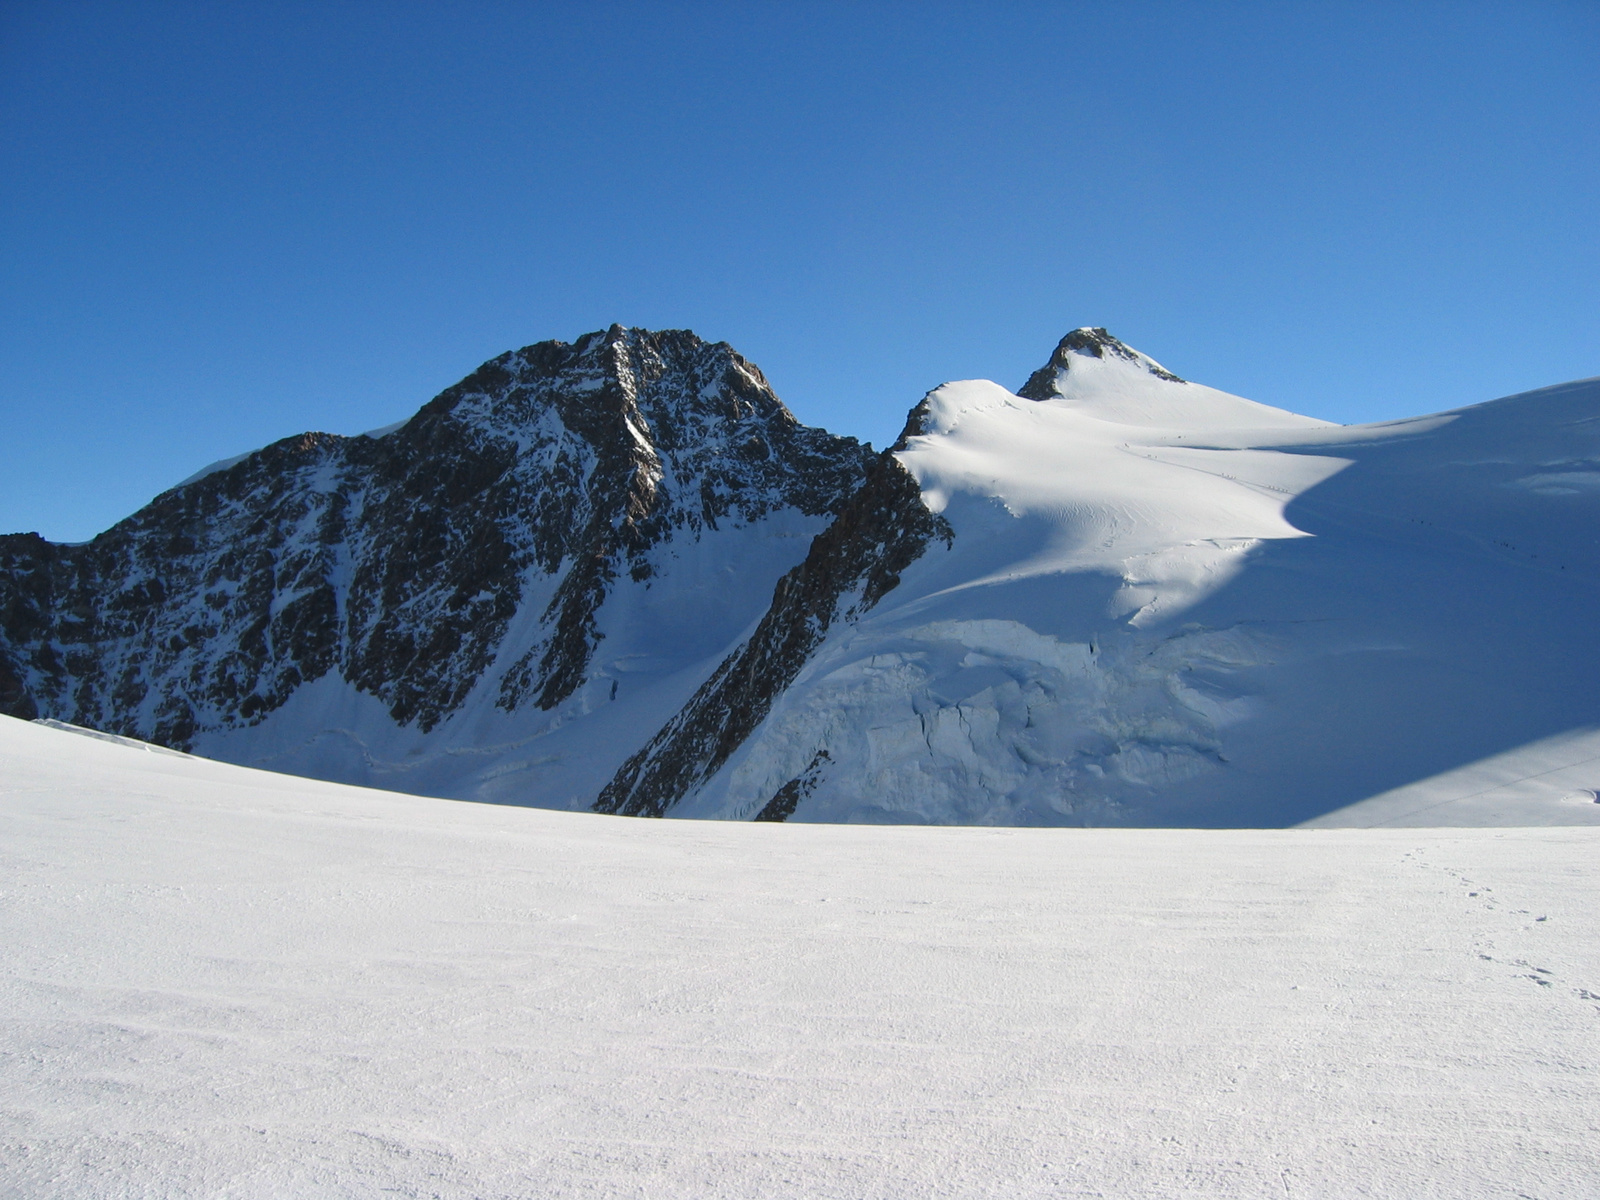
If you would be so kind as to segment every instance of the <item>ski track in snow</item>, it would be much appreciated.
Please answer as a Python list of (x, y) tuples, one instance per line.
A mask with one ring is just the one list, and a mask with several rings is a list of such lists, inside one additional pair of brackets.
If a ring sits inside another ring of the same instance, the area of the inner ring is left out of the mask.
[(1596, 828), (1254, 831), (901, 828), (646, 821), (435, 800), (288, 778), (0, 718), (0, 1190), (17, 1197), (1037, 1197), (1591, 1197), (1600, 1193), (1596, 1048), (1600, 1027)]

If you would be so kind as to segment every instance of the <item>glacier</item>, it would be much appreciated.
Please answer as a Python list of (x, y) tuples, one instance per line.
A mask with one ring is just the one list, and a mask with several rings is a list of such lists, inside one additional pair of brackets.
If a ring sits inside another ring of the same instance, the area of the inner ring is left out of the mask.
[(712, 776), (664, 807), (677, 816), (751, 818), (783, 791), (791, 820), (987, 824), (1287, 825), (1317, 823), (1590, 823), (1600, 811), (1567, 798), (1600, 782), (1600, 697), (1589, 683), (1600, 654), (1592, 612), (1600, 560), (1600, 496), (1583, 482), (1600, 470), (1600, 381), (1581, 381), (1447, 413), (1368, 426), (1335, 426), (1186, 382), (1100, 330), (1077, 330), (1018, 394), (985, 380), (944, 384), (916, 407), (895, 453), (953, 536), (932, 543), (873, 610), (834, 625), (755, 730)]

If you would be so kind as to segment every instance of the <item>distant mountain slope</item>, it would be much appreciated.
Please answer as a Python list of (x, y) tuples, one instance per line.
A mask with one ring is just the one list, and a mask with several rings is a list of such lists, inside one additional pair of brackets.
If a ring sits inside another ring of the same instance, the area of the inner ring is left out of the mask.
[[(728, 347), (681, 333), (612, 328), (572, 343), (546, 342), (495, 358), (394, 429), (356, 438), (308, 432), (199, 474), (84, 546), (54, 545), (32, 534), (0, 537), (0, 712), (49, 717), (231, 759), (352, 781), (544, 803), (584, 803), (636, 737), (640, 741), (760, 613), (773, 584), (864, 478), (871, 449), (797, 423), (756, 368)], [(516, 748), (612, 704), (622, 705), (597, 745), (530, 756)], [(598, 777), (565, 780), (562, 763)]]
[[(1099, 329), (1073, 332), (1017, 395), (986, 381), (945, 384), (915, 408), (894, 456), (941, 525), (910, 562), (893, 538), (875, 542), (899, 586), (843, 589), (823, 611), (788, 599), (821, 565), (796, 566), (752, 640), (613, 778), (595, 805), (604, 811), (767, 819), (1054, 824), (1294, 824), (1384, 793), (1384, 820), (1474, 795), (1487, 813), (1497, 789), (1518, 786), (1520, 820), (1589, 820), (1570, 806), (1600, 784), (1600, 632), (1593, 618), (1600, 587), (1600, 380), (1577, 383), (1412, 421), (1339, 428), (1184, 381)], [(871, 577), (870, 551), (831, 531), (824, 538), (849, 548), (851, 579)], [(804, 660), (766, 671), (770, 646), (805, 644)], [(746, 679), (730, 724), (728, 679)]]

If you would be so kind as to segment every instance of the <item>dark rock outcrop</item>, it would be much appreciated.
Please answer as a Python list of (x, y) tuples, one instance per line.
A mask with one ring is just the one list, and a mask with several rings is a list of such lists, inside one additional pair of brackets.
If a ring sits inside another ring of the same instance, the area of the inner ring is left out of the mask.
[[(711, 777), (766, 718), (776, 697), (791, 684), (834, 623), (849, 620), (870, 609), (899, 583), (900, 575), (935, 540), (953, 537), (949, 524), (924, 505), (918, 484), (890, 450), (877, 457), (860, 489), (848, 500), (830, 526), (814, 539), (806, 559), (778, 581), (770, 608), (750, 638), (722, 663), (679, 713), (619, 770), (592, 806), (596, 812), (659, 817)], [(781, 794), (768, 807), (775, 815), (782, 807)]]
[(427, 731), (456, 712), (501, 653), (509, 624), (532, 595), (542, 604), (537, 633), (498, 682), (497, 704), (552, 708), (581, 686), (600, 636), (596, 615), (620, 581), (648, 582), (661, 544), (791, 507), (814, 517), (833, 513), (857, 490), (872, 460), (870, 447), (798, 424), (757, 370), (725, 344), (707, 344), (684, 330), (658, 333), (614, 327), (571, 343), (545, 342), (502, 355), (434, 399), (401, 427), (380, 437), (300, 434), (182, 484), (86, 545), (54, 545), (32, 533), (0, 537), (0, 712), (44, 716), (185, 749), (200, 731), (257, 723), (307, 683), (332, 673), (383, 702), (395, 721)]
[(800, 775), (784, 784), (753, 819), (757, 822), (783, 822), (793, 815), (799, 803), (810, 794), (821, 780), (824, 765), (832, 760), (826, 749), (818, 749), (808, 766)]

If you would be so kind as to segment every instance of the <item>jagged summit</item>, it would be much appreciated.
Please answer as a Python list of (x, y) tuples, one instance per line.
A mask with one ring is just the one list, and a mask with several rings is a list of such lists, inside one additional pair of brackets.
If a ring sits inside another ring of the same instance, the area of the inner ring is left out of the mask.
[[(572, 342), (549, 339), (502, 353), (438, 396), (413, 416), (358, 435), (369, 440), (389, 439), (399, 434), (427, 443), (434, 421), (445, 413), (511, 435), (521, 426), (533, 435), (551, 407), (563, 425), (595, 445), (610, 441), (651, 450), (658, 445), (673, 450), (688, 436), (712, 427), (751, 422), (785, 436), (805, 429), (771, 389), (761, 370), (725, 342), (708, 343), (689, 330), (651, 330), (614, 324), (607, 329), (582, 334)], [(251, 452), (214, 462), (168, 490), (176, 491), (252, 459)], [(276, 444), (304, 447), (346, 441), (339, 435), (309, 431)]]
[[(537, 422), (544, 415), (542, 401), (554, 407), (562, 423), (592, 442), (612, 437), (674, 449), (705, 425), (720, 426), (749, 421), (791, 430), (801, 424), (771, 390), (761, 370), (723, 342), (708, 343), (689, 330), (654, 331), (617, 325), (582, 335), (574, 341), (546, 340), (502, 354), (432, 401), (420, 413), (459, 411), (462, 416), (482, 415), (501, 428)], [(458, 406), (476, 394), (489, 400), (469, 403), (463, 411)]]
[(1124, 362), (1156, 378), (1173, 383), (1187, 382), (1147, 356), (1121, 342), (1102, 327), (1082, 327), (1071, 332), (1060, 340), (1048, 364), (1034, 372), (1016, 395), (1029, 399), (1043, 401), (1066, 393), (1063, 383), (1073, 368), (1073, 360), (1089, 358)]

